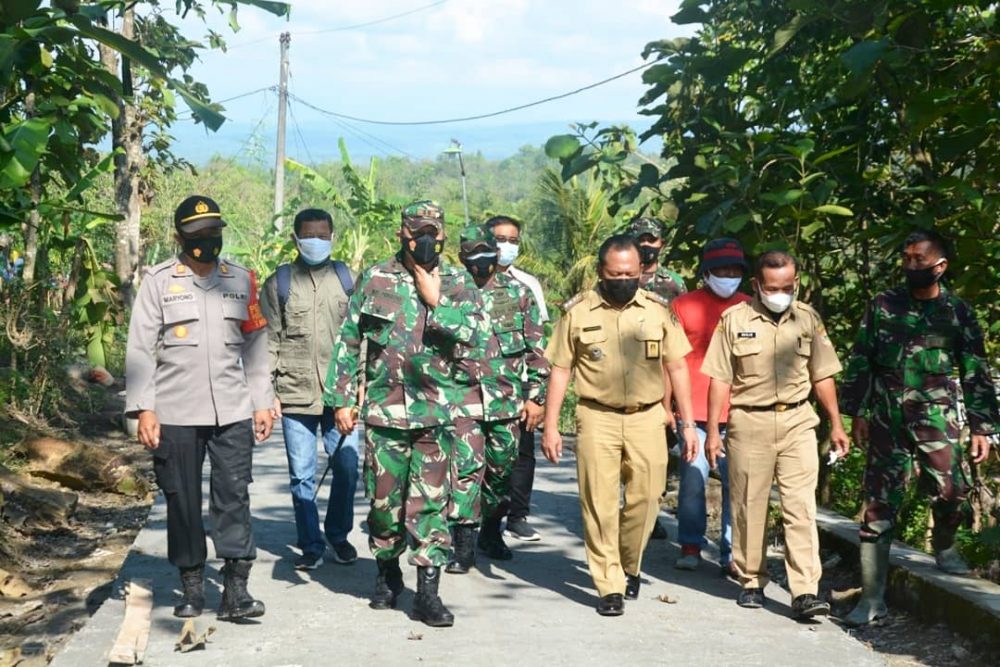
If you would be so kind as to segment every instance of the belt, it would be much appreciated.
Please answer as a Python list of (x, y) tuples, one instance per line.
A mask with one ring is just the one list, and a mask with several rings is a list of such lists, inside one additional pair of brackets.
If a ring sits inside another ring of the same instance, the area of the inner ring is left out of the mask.
[(734, 406), (734, 408), (749, 411), (753, 411), (757, 412), (762, 411), (785, 412), (799, 407), (805, 404), (809, 399), (804, 399), (800, 401), (792, 403), (776, 403), (766, 406)]
[(622, 414), (633, 414), (647, 410), (660, 403), (660, 401), (635, 406), (621, 407), (615, 407), (604, 404), (592, 399), (581, 399), (581, 402), (594, 405), (603, 409)]

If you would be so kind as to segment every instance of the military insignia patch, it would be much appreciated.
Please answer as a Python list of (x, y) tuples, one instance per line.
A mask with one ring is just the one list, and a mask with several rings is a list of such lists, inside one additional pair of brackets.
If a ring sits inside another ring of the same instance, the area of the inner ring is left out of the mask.
[(647, 340), (645, 343), (645, 353), (646, 359), (655, 359), (660, 357), (660, 340)]
[(169, 293), (175, 294), (182, 293), (186, 291), (186, 289), (183, 285), (177, 284), (171, 284), (168, 289)]
[(600, 361), (604, 356), (603, 350), (600, 348), (594, 347), (589, 349), (589, 355), (593, 361)]
[(194, 208), (196, 214), (203, 214), (208, 212), (209, 208), (208, 204), (204, 201), (198, 201)]
[(176, 338), (182, 339), (188, 337), (188, 330), (184, 325), (179, 325), (174, 327), (173, 332)]

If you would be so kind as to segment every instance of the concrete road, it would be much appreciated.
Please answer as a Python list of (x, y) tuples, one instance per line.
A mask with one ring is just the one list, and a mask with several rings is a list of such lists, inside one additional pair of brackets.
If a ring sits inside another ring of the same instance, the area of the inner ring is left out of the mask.
[[(397, 610), (375, 612), (366, 606), (376, 570), (363, 533), (366, 503), (359, 493), (356, 508), (357, 530), (350, 535), (361, 556), (354, 565), (329, 564), (305, 573), (293, 570), (295, 531), (283, 448), (278, 434), (256, 449), (252, 500), (259, 554), (249, 582), (251, 592), (266, 603), (268, 613), (258, 621), (241, 624), (218, 622), (213, 614), (221, 595), (220, 561), (209, 562), (208, 612), (196, 621), (199, 631), (213, 624), (217, 630), (204, 651), (179, 654), (173, 648), (183, 622), (170, 613), (178, 598), (178, 576), (166, 561), (165, 506), (160, 497), (123, 567), (115, 593), (65, 645), (51, 664), (55, 667), (104, 665), (124, 614), (121, 584), (129, 579), (152, 579), (155, 606), (145, 665), (263, 667), (329, 665), (623, 665), (882, 665), (884, 661), (828, 620), (803, 626), (790, 619), (789, 595), (775, 585), (768, 587), (769, 607), (756, 611), (736, 607), (737, 585), (718, 577), (718, 568), (707, 560), (698, 572), (678, 572), (671, 567), (678, 550), (673, 542), (651, 542), (646, 554), (640, 600), (628, 603), (624, 617), (604, 618), (594, 612), (596, 597), (585, 565), (574, 461), (571, 454), (557, 467), (540, 461), (533, 500), (533, 522), (543, 535), (541, 543), (513, 543), (515, 559), (506, 563), (479, 559), (478, 569), (465, 576), (446, 575), (441, 585), (443, 599), (457, 617), (453, 629), (432, 629), (407, 618), (415, 586), (415, 570), (404, 566), (406, 588)], [(671, 536), (676, 537), (676, 524), (664, 514)], [(659, 601), (660, 595), (669, 596), (675, 603)]]

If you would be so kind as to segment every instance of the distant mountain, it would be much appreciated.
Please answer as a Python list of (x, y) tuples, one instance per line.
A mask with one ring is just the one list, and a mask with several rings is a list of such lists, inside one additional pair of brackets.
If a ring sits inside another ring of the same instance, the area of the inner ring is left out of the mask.
[[(287, 125), (286, 154), (291, 158), (308, 163), (339, 159), (337, 143), (340, 137), (345, 138), (352, 157), (363, 160), (372, 155), (383, 156), (392, 155), (417, 159), (434, 158), (449, 145), (452, 138), (458, 139), (468, 154), (481, 153), (485, 158), (498, 159), (512, 155), (523, 145), (542, 146), (550, 136), (570, 132), (569, 122), (538, 122), (534, 123), (424, 126), (374, 126), (314, 121), (298, 124), (290, 116)], [(217, 133), (207, 132), (203, 126), (190, 123), (180, 123), (172, 129), (176, 140), (175, 153), (196, 164), (202, 164), (213, 156), (232, 157), (269, 164), (273, 164), (276, 139), (276, 121), (262, 124), (255, 129), (251, 124), (229, 119)], [(649, 126), (648, 119), (625, 121), (639, 132)], [(660, 146), (652, 141), (642, 146), (646, 152), (658, 152)], [(624, 121), (600, 121), (602, 125), (619, 124)]]

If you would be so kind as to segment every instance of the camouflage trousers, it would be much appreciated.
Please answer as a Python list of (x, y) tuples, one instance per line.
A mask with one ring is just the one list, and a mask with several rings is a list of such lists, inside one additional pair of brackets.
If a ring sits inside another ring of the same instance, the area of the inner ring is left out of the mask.
[(409, 563), (415, 566), (444, 566), (448, 560), (451, 544), (447, 521), (448, 500), (450, 495), (451, 460), (455, 445), (455, 429), (449, 424), (429, 428), (408, 430), (366, 425), (365, 474), (366, 495), (370, 498), (371, 508), (368, 516), (369, 544), (375, 559), (384, 560), (399, 557), (410, 544)]
[(929, 420), (907, 407), (897, 403), (877, 408), (870, 419), (868, 448), (864, 484), (867, 504), (860, 529), (860, 538), (865, 541), (876, 541), (881, 537), (891, 539), (897, 515), (915, 468), (919, 474), (919, 490), (930, 497), (934, 524), (934, 545), (936, 549), (949, 547), (956, 531), (964, 519), (963, 505), (968, 489), (962, 470), (963, 450), (959, 441), (958, 416)]
[(452, 468), (452, 496), (449, 512), (449, 524), (471, 526), (478, 525), (482, 517), (491, 517), (509, 505), (510, 480), (521, 430), (518, 418), (496, 421), (478, 421), (463, 418), (456, 420), (457, 443)]

